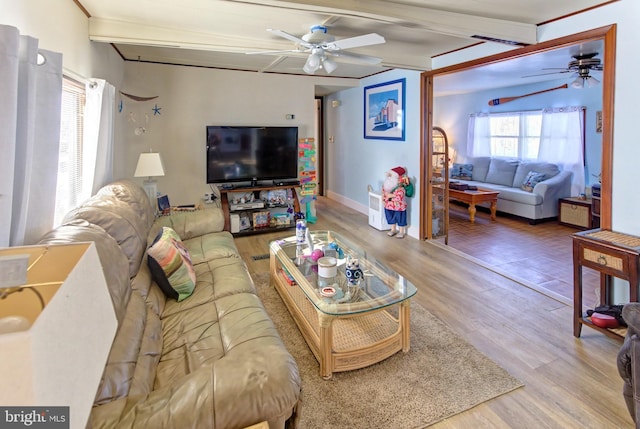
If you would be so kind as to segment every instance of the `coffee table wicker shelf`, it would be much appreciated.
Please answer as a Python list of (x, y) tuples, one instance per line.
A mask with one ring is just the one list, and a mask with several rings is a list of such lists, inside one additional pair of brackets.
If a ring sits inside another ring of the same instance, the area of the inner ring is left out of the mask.
[[(271, 284), (278, 292), (304, 338), (320, 365), (320, 376), (329, 380), (334, 372), (350, 371), (368, 366), (381, 361), (400, 351), (408, 352), (410, 345), (410, 299), (416, 291), (413, 285), (376, 263), (371, 263), (361, 256), (360, 263), (375, 277), (377, 286), (386, 285), (387, 291), (381, 295), (369, 294), (361, 290), (358, 298), (345, 304), (320, 296), (316, 283), (317, 277), (304, 276), (280, 245), (286, 248), (290, 243), (279, 244), (274, 242), (270, 245)], [(284, 268), (295, 280), (295, 284), (290, 284), (281, 273)]]

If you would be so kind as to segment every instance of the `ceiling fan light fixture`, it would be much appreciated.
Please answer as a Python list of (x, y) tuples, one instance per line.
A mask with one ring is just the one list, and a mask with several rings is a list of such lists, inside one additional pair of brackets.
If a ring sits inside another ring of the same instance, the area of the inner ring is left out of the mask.
[(337, 68), (337, 66), (336, 62), (329, 58), (325, 58), (323, 62), (323, 66), (326, 72), (330, 74), (331, 73)]
[(315, 53), (312, 53), (307, 59), (307, 60), (303, 68), (304, 73), (313, 74), (320, 68), (321, 63), (321, 59), (319, 55)]
[(590, 88), (592, 88), (598, 85), (600, 82), (599, 80), (592, 76), (587, 77), (585, 80), (586, 85)]
[(571, 86), (572, 88), (581, 89), (584, 87), (584, 80), (583, 78), (579, 76), (571, 83)]

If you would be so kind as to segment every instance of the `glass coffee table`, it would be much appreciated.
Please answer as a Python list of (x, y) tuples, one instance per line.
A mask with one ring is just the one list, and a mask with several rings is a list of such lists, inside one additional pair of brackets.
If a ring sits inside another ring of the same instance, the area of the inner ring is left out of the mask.
[[(320, 376), (329, 380), (334, 372), (347, 371), (362, 368), (381, 361), (400, 351), (408, 352), (410, 347), (410, 298), (416, 294), (416, 287), (394, 271), (342, 236), (331, 231), (313, 231), (311, 235), (314, 249), (324, 249), (327, 254), (334, 253), (337, 260), (337, 273), (333, 278), (318, 277), (317, 263), (312, 260), (312, 250), (307, 243), (298, 244), (295, 236), (270, 242), (270, 262), (271, 284), (278, 292), (320, 365)], [(345, 270), (347, 258), (357, 259), (364, 274), (359, 284), (353, 285), (347, 281)], [(336, 295), (324, 296), (321, 292), (326, 287), (333, 287)]]

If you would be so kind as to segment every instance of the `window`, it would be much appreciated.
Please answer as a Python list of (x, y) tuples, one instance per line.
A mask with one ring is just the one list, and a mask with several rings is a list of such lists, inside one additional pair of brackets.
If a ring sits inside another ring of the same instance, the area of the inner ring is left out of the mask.
[(78, 200), (82, 190), (82, 155), (83, 133), (83, 117), (85, 106), (85, 86), (72, 79), (65, 77), (63, 81), (63, 87), (61, 113), (61, 124), (56, 197), (56, 204), (54, 220), (54, 226), (59, 225), (67, 212), (78, 205)]
[(513, 112), (502, 114), (489, 114), (489, 129), (490, 155), (497, 157), (507, 157), (525, 159), (537, 159), (540, 142), (542, 115), (540, 111), (534, 112)]

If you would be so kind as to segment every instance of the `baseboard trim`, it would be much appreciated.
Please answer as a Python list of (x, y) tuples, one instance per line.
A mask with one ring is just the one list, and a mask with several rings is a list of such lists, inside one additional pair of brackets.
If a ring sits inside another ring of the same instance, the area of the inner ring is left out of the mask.
[(338, 202), (347, 207), (357, 211), (363, 214), (368, 216), (368, 206), (362, 204), (354, 200), (348, 198), (340, 194), (338, 194), (332, 191), (327, 191), (326, 197), (332, 200)]

